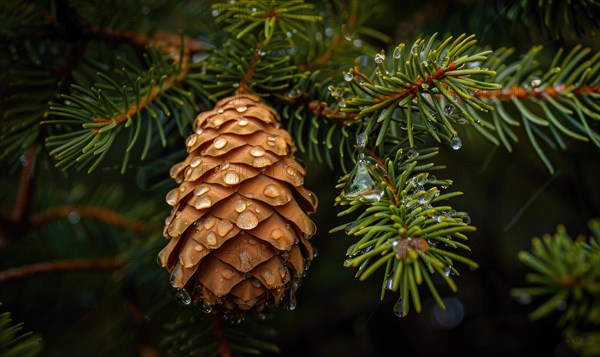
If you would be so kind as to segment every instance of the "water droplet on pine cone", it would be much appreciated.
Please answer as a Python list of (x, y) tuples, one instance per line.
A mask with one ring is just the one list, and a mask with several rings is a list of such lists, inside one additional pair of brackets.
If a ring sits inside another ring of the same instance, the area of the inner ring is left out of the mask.
[(223, 178), (223, 182), (228, 185), (233, 185), (238, 184), (240, 180), (239, 176), (236, 172), (232, 171), (228, 171), (224, 176)]
[(181, 289), (177, 292), (176, 296), (179, 302), (185, 305), (189, 305), (191, 302), (191, 298), (189, 294), (183, 289)]
[(217, 149), (220, 149), (224, 147), (227, 143), (227, 139), (222, 137), (218, 137), (214, 140), (213, 145), (213, 147)]
[(258, 218), (253, 213), (248, 211), (245, 211), (239, 215), (237, 219), (236, 224), (239, 228), (247, 230), (255, 228), (258, 224)]

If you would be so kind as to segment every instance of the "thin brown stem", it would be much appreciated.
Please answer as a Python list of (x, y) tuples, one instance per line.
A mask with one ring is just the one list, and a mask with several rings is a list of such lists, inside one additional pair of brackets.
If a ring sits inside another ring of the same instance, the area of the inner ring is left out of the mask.
[(556, 98), (560, 93), (572, 91), (573, 95), (578, 96), (582, 94), (595, 93), (600, 93), (600, 86), (591, 86), (593, 87), (585, 86), (579, 87), (573, 91), (574, 87), (572, 86), (556, 85), (558, 86), (551, 86), (541, 89), (535, 89), (531, 90), (523, 87), (517, 87), (505, 88), (495, 91), (486, 91), (480, 90), (475, 93), (475, 97), (482, 99), (497, 99), (503, 101), (511, 100), (514, 98), (522, 99), (531, 98), (540, 98), (549, 97)]
[(31, 179), (31, 172), (34, 165), (35, 159), (38, 149), (38, 145), (36, 144), (27, 151), (19, 185), (16, 201), (12, 214), (12, 218), (17, 224), (25, 222), (31, 208), (31, 202), (33, 194), (33, 183)]
[(44, 262), (15, 268), (11, 268), (0, 272), (0, 283), (7, 281), (21, 278), (36, 274), (43, 273), (91, 270), (114, 270), (123, 266), (125, 262), (121, 258), (111, 257), (112, 258), (88, 259), (83, 259), (63, 260), (48, 262)]
[(256, 67), (261, 57), (260, 52), (263, 46), (263, 42), (258, 42), (256, 46), (250, 65), (244, 75), (239, 85), (238, 89), (237, 94), (243, 94), (247, 92), (249, 88), (250, 82), (254, 75)]
[(69, 215), (75, 212), (81, 216), (101, 221), (113, 226), (124, 228), (133, 232), (140, 233), (145, 233), (149, 231), (149, 228), (143, 223), (139, 221), (130, 219), (125, 216), (107, 208), (85, 205), (65, 205), (52, 208), (46, 211), (36, 214), (32, 216), (30, 222), (32, 226), (40, 226), (52, 221), (69, 217)]
[(218, 349), (217, 354), (221, 357), (231, 357), (232, 353), (228, 343), (225, 337), (225, 332), (224, 334), (222, 323), (221, 316), (212, 313), (211, 318), (211, 322), (210, 326), (212, 335), (215, 339), (215, 341), (218, 345)]

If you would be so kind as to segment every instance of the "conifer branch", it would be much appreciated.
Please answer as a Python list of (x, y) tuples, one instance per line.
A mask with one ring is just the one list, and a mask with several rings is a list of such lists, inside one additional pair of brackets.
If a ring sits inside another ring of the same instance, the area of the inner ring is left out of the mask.
[(21, 178), (19, 182), (19, 186), (17, 194), (17, 198), (12, 213), (12, 218), (15, 223), (20, 224), (24, 223), (28, 216), (31, 209), (31, 206), (33, 194), (33, 190), (32, 171), (35, 164), (36, 156), (38, 152), (38, 147), (35, 145), (28, 150), (24, 158), (23, 167), (21, 174)]
[(225, 336), (222, 325), (223, 322), (221, 317), (215, 314), (210, 314), (210, 323), (211, 333), (215, 340), (218, 346), (217, 351), (218, 356), (223, 357), (231, 357), (232, 353), (230, 349), (229, 344)]
[(109, 258), (91, 259), (79, 259), (61, 260), (48, 262), (38, 263), (20, 267), (7, 269), (0, 272), (0, 282), (5, 282), (11, 280), (18, 279), (32, 275), (44, 273), (76, 271), (91, 270), (113, 270), (121, 268), (125, 263), (122, 259), (113, 257)]
[(151, 230), (147, 225), (140, 221), (130, 219), (123, 215), (117, 212), (107, 208), (87, 205), (66, 205), (51, 208), (43, 212), (32, 215), (30, 222), (35, 228), (46, 224), (52, 221), (66, 218), (74, 212), (84, 217), (104, 222), (109, 225), (126, 229), (136, 233), (146, 233)]

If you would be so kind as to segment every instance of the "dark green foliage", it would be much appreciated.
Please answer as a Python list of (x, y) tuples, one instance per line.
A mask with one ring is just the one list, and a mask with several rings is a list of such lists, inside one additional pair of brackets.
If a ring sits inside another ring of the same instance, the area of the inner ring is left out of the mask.
[[(30, 332), (22, 333), (22, 324), (13, 324), (10, 313), (8, 312), (0, 313), (0, 355), (4, 357), (32, 357), (38, 355), (42, 349), (42, 339)], [(2, 305), (0, 302), (0, 308)]]
[(558, 323), (565, 331), (574, 348), (584, 355), (595, 355), (598, 351), (597, 345), (600, 323), (600, 220), (591, 220), (589, 226), (592, 236), (588, 238), (580, 236), (574, 240), (570, 238), (564, 226), (559, 226), (555, 235), (544, 235), (542, 239), (536, 238), (532, 239), (532, 252), (519, 252), (519, 259), (535, 272), (526, 276), (526, 281), (534, 286), (512, 290), (512, 295), (523, 301), (529, 301), (533, 297), (543, 297), (547, 299), (529, 316), (535, 320), (546, 316), (557, 310), (562, 311)]

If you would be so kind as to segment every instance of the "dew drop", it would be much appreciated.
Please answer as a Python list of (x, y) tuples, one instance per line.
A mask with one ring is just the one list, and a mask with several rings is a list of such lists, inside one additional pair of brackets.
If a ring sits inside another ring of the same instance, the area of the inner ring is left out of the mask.
[(280, 196), (280, 192), (278, 188), (274, 185), (272, 184), (270, 184), (266, 186), (263, 192), (265, 196), (272, 198), (274, 198)]
[(194, 247), (194, 250), (198, 252), (202, 251), (204, 247), (200, 244), (196, 244)]
[(348, 71), (350, 72), (346, 72), (343, 77), (345, 81), (349, 82), (352, 81), (353, 77), (354, 77), (352, 73), (352, 72)]
[(462, 118), (459, 118), (457, 119), (457, 123), (463, 125), (468, 123), (468, 120), (464, 118), (460, 117)]
[(454, 113), (455, 108), (454, 105), (450, 104), (446, 104), (443, 109), (443, 113), (446, 115), (450, 115)]
[(202, 209), (210, 207), (212, 204), (212, 200), (207, 196), (202, 196), (197, 199), (196, 202), (194, 206), (197, 209)]
[(235, 274), (232, 270), (228, 269), (224, 269), (221, 273), (222, 277), (228, 280), (231, 280)]
[(194, 189), (194, 195), (199, 196), (200, 196), (208, 192), (210, 189), (207, 185), (201, 184), (203, 185), (200, 185)]
[(239, 105), (235, 107), (236, 110), (241, 113), (241, 112), (245, 112), (246, 111), (248, 107), (247, 106), (242, 104), (243, 105)]
[(207, 235), (206, 239), (208, 244), (212, 246), (216, 245), (217, 243), (217, 237), (215, 233), (213, 232), (209, 232)]
[(250, 150), (250, 155), (257, 157), (263, 156), (265, 153), (265, 149), (260, 146), (253, 146)]
[(208, 304), (207, 302), (203, 302), (201, 305), (201, 309), (203, 313), (208, 314), (210, 314), (211, 313), (213, 309), (212, 305)]
[(190, 147), (194, 145), (195, 144), (197, 140), (197, 135), (195, 134), (193, 134), (189, 136), (186, 141), (186, 146)]
[(458, 150), (462, 147), (462, 143), (461, 139), (457, 135), (453, 135), (450, 140), (452, 149), (457, 150)]
[(272, 230), (270, 234), (271, 238), (275, 240), (279, 240), (283, 235), (283, 230), (280, 229), (280, 228), (276, 228)]
[(213, 147), (217, 149), (220, 149), (224, 147), (227, 143), (227, 139), (222, 137), (218, 137), (214, 140), (213, 145)]
[(224, 111), (224, 109), (222, 108), (218, 108), (217, 111), (218, 114), (222, 114)]
[(199, 129), (196, 129), (195, 133), (199, 135), (201, 135), (203, 133), (203, 129), (201, 128), (197, 128)]
[(242, 200), (239, 200), (235, 202), (234, 207), (235, 211), (239, 213), (243, 212), (246, 208), (246, 202)]
[(242, 117), (238, 120), (237, 124), (242, 127), (248, 125), (248, 119), (244, 117)]
[(408, 313), (404, 311), (404, 302), (402, 298), (400, 297), (395, 304), (393, 308), (394, 314), (399, 317), (405, 317), (407, 314)]
[(338, 102), (338, 106), (342, 108), (345, 108), (347, 105), (344, 99), (342, 99)]
[(178, 301), (183, 304), (185, 305), (189, 305), (191, 302), (191, 298), (189, 294), (183, 289), (179, 289), (176, 295)]
[(399, 59), (401, 56), (401, 50), (398, 46), (394, 51), (393, 53), (393, 57), (396, 59)]
[(375, 62), (379, 64), (383, 63), (384, 58), (385, 60), (385, 55), (383, 55), (379, 53), (377, 53), (374, 58)]
[(352, 230), (356, 227), (356, 225), (352, 223), (352, 224), (347, 225), (345, 229), (345, 234), (349, 235)]
[(409, 159), (417, 158), (419, 156), (419, 152), (414, 148), (409, 148), (407, 152), (407, 155)]
[(469, 224), (471, 223), (471, 219), (470, 216), (466, 215), (462, 217), (463, 222), (468, 225)]
[(360, 148), (364, 148), (366, 145), (368, 138), (366, 133), (365, 132), (361, 132), (363, 133), (358, 134), (356, 140), (357, 146)]
[(236, 224), (239, 228), (244, 229), (246, 230), (255, 228), (258, 224), (258, 219), (254, 213), (247, 211), (245, 211), (239, 215), (237, 219)]
[(228, 185), (234, 185), (239, 183), (240, 182), (240, 178), (238, 174), (236, 172), (232, 171), (227, 171), (229, 172), (226, 172), (223, 178), (223, 182)]
[(386, 290), (390, 290), (391, 292), (393, 285), (393, 280), (390, 276), (390, 278), (388, 278), (386, 282), (385, 287)]
[(190, 165), (192, 168), (196, 168), (197, 167), (202, 163), (202, 159), (199, 157), (195, 157), (190, 163)]
[(166, 196), (166, 201), (169, 205), (174, 206), (177, 202), (179, 198), (179, 191), (178, 189), (174, 189), (170, 191), (169, 191)]
[(452, 272), (452, 265), (447, 265), (444, 270), (444, 275), (449, 276)]
[(182, 164), (180, 163), (176, 163), (178, 164), (173, 165), (170, 170), (170, 177), (175, 179), (177, 175), (177, 173), (181, 167)]

